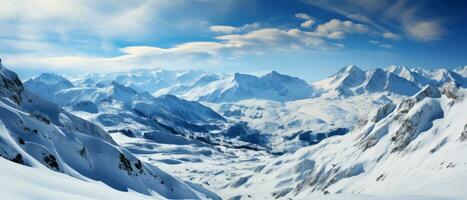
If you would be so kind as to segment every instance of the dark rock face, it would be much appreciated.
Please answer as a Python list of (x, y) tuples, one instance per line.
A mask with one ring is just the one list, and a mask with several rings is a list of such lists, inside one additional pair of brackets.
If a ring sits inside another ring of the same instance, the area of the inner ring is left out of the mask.
[(133, 169), (130, 162), (125, 156), (124, 154), (120, 153), (119, 156), (120, 161), (119, 168), (127, 172), (130, 176), (133, 171)]
[(441, 97), (441, 92), (435, 87), (430, 85), (428, 86), (427, 86), (421, 90), (415, 95), (415, 99), (418, 101), (420, 101), (427, 97), (433, 98), (437, 98)]
[(384, 118), (395, 110), (396, 106), (395, 104), (389, 103), (378, 109), (377, 113), (372, 120), (373, 122), (377, 122)]
[(57, 160), (55, 156), (51, 154), (44, 156), (43, 161), (44, 159), (44, 161), (50, 169), (52, 169), (58, 171), (60, 170), (59, 163), (58, 165)]
[(0, 95), (7, 97), (13, 100), (16, 104), (20, 105), (22, 101), (22, 94), (24, 90), (23, 84), (22, 83), (16, 74), (12, 72), (7, 69), (0, 63)]
[(97, 105), (90, 101), (83, 101), (76, 103), (72, 105), (72, 109), (76, 111), (81, 111), (91, 113), (98, 113), (99, 110), (98, 109)]
[(242, 141), (251, 143), (263, 146), (267, 145), (268, 141), (268, 135), (262, 133), (249, 127), (248, 127), (247, 123), (242, 122), (234, 125), (228, 128), (228, 129), (224, 135), (228, 138), (237, 138)]
[(304, 132), (299, 134), (298, 137), (299, 140), (304, 142), (308, 142), (309, 145), (312, 145), (317, 144), (323, 140), (329, 137), (337, 136), (339, 135), (343, 135), (349, 132), (349, 130), (345, 128), (336, 128), (338, 129), (331, 130), (328, 132), (318, 133), (314, 133), (310, 131)]
[(400, 151), (404, 150), (407, 145), (416, 138), (417, 138), (420, 133), (431, 128), (433, 124), (433, 120), (438, 119), (443, 117), (444, 115), (443, 111), (439, 103), (431, 102), (423, 104), (421, 108), (417, 109), (417, 111), (408, 117), (403, 115), (407, 113), (402, 113), (399, 118), (402, 124), (401, 124), (399, 129), (391, 139), (394, 143), (394, 147), (392, 152)]
[(467, 123), (466, 125), (465, 123), (464, 128), (463, 132), (462, 132), (460, 137), (459, 140), (463, 142), (463, 141), (467, 141)]

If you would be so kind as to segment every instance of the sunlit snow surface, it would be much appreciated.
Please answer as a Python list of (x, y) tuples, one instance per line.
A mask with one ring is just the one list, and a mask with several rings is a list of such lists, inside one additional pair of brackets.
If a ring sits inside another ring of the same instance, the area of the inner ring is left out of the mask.
[[(32, 81), (26, 84), (44, 97), (61, 105), (70, 112), (99, 125), (111, 133), (111, 138), (137, 158), (158, 167), (183, 181), (178, 182), (180, 186), (187, 187), (208, 196), (215, 197), (211, 190), (225, 199), (427, 199), (466, 199), (467, 195), (463, 188), (467, 185), (467, 129), (464, 111), (467, 110), (465, 82), (461, 69), (455, 71), (411, 69), (393, 66), (386, 69), (364, 71), (352, 66), (348, 66), (327, 79), (307, 84), (301, 80), (274, 72), (258, 77), (243, 74), (219, 75), (196, 71), (143, 70), (74, 80), (71, 87), (67, 81), (50, 74), (41, 78), (55, 87), (45, 87)], [(256, 143), (243, 143), (234, 138), (228, 138), (229, 133), (235, 136), (237, 129), (253, 135), (255, 142), (262, 141), (255, 137), (260, 135), (267, 139), (263, 147), (256, 150), (250, 150)], [(182, 98), (201, 101), (199, 103), (184, 101), (173, 96), (157, 96), (163, 94), (172, 94)], [(226, 130), (248, 121), (247, 128)], [(425, 87), (424, 83), (431, 83), (433, 87)], [(57, 94), (51, 96), (43, 92)], [(167, 196), (174, 199), (180, 196)]]
[(133, 191), (129, 192), (124, 192), (118, 191), (100, 182), (84, 181), (59, 173), (43, 168), (36, 168), (28, 167), (11, 162), (0, 157), (0, 177), (3, 179), (0, 182), (0, 195), (1, 199), (16, 200), (42, 199), (47, 200), (61, 200), (68, 199), (79, 200), (102, 199), (129, 200), (138, 200), (161, 199), (165, 199), (162, 197), (142, 195)]
[[(203, 186), (217, 192), (225, 198), (266, 199), (277, 198), (308, 199), (312, 197), (320, 199), (467, 199), (467, 192), (463, 189), (467, 183), (467, 143), (459, 140), (466, 124), (463, 111), (467, 110), (467, 100), (460, 101), (444, 97), (438, 98), (425, 97), (409, 108), (409, 112), (405, 114), (404, 103), (378, 122), (370, 121), (345, 136), (330, 138), (317, 145), (303, 148), (294, 153), (275, 157), (262, 152), (221, 148), (222, 152), (213, 150), (211, 154), (203, 154), (195, 147), (187, 145), (162, 145), (144, 141), (138, 141), (120, 134), (114, 134), (113, 138), (124, 146), (135, 151), (140, 158), (157, 165), (183, 179), (203, 184)], [(398, 120), (415, 119), (414, 124), (420, 124), (420, 129), (414, 132), (417, 136), (404, 149), (393, 151), (399, 145), (391, 140), (402, 127)], [(377, 135), (381, 138), (374, 147), (368, 148), (364, 147), (371, 137)], [(431, 116), (437, 118), (431, 123)], [(458, 93), (465, 95), (465, 90)]]

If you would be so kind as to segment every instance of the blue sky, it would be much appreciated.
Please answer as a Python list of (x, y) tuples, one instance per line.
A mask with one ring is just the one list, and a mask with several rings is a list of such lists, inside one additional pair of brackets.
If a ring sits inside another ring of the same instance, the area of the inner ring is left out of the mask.
[(143, 0), (125, 1), (97, 0), (49, 0), (45, 1), (29, 0), (6, 0), (0, 2), (0, 55), (6, 65), (26, 77), (43, 71), (63, 73), (79, 73), (120, 71), (138, 68), (155, 68), (160, 67), (170, 69), (190, 68), (216, 72), (255, 72), (275, 70), (310, 80), (321, 79), (335, 72), (344, 65), (354, 64), (362, 68), (385, 67), (392, 64), (426, 68), (445, 67), (450, 69), (467, 65), (467, 2), (460, 0), (382, 0), (378, 1), (364, 0), (273, 0)]

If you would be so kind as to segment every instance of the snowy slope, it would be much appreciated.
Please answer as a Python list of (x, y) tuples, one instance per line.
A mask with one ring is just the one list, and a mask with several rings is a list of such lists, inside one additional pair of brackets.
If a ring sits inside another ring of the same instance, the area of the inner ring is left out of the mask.
[(389, 104), (380, 108), (376, 115), (368, 120), (366, 124), (362, 125), (350, 133), (343, 136), (330, 138), (317, 145), (300, 149), (292, 155), (286, 155), (270, 160), (267, 165), (261, 167), (255, 172), (245, 173), (241, 175), (249, 178), (241, 186), (236, 188), (238, 194), (246, 193), (255, 194), (258, 199), (269, 197), (282, 198), (305, 199), (315, 195), (343, 193), (343, 194), (354, 193), (378, 195), (413, 195), (430, 196), (434, 199), (441, 199), (445, 198), (462, 199), (467, 198), (467, 194), (463, 188), (466, 184), (467, 170), (467, 159), (464, 155), (467, 151), (467, 128), (466, 119), (463, 111), (467, 110), (467, 90), (450, 85), (445, 87), (441, 92), (434, 87), (426, 87), (418, 93), (397, 105)]
[(247, 99), (260, 99), (273, 100), (281, 102), (302, 99), (311, 97), (313, 94), (313, 90), (304, 80), (279, 73), (275, 71), (274, 71), (259, 77), (253, 75), (237, 73), (228, 77), (211, 83), (205, 86), (199, 87), (195, 87), (191, 90), (181, 95), (182, 97), (193, 100), (211, 102), (232, 102)]
[(276, 101), (260, 100), (244, 100), (236, 102), (212, 103), (203, 103), (226, 117), (232, 120), (246, 121), (252, 127), (261, 131), (272, 135), (271, 142), (271, 146), (277, 152), (285, 151), (292, 152), (301, 147), (315, 144), (327, 137), (337, 134), (344, 134), (349, 131), (362, 120), (367, 118), (375, 112), (378, 107), (387, 103), (400, 101), (399, 99), (380, 94), (356, 96), (346, 98), (314, 98), (281, 103)]
[(183, 181), (168, 174), (156, 167), (142, 162), (126, 150), (118, 146), (110, 136), (101, 128), (89, 122), (70, 114), (56, 105), (43, 100), (24, 89), (22, 83), (14, 73), (8, 70), (0, 64), (0, 156), (17, 163), (36, 168), (48, 169), (68, 175), (86, 181), (100, 181), (117, 190), (124, 191), (130, 190), (147, 195), (153, 195), (157, 197), (172, 198), (191, 198), (200, 199), (207, 198), (204, 192), (213, 198), (218, 198), (214, 195), (200, 190)]
[(9, 180), (0, 182), (0, 190), (2, 199), (19, 200), (36, 199), (59, 200), (68, 199), (79, 200), (102, 199), (129, 200), (139, 200), (160, 199), (164, 199), (163, 197), (155, 195), (151, 197), (134, 192), (122, 192), (114, 189), (99, 182), (90, 180), (86, 181), (81, 180), (59, 173), (47, 169), (39, 168), (34, 168), (28, 167), (0, 158), (0, 176), (4, 180)]
[[(67, 110), (96, 123), (112, 132), (113, 139), (141, 160), (155, 165), (185, 180), (190, 180), (218, 193), (227, 199), (289, 199), (465, 199), (467, 195), (463, 191), (467, 170), (465, 157), (467, 136), (465, 128), (466, 120), (461, 111), (466, 110), (465, 96), (467, 92), (462, 86), (462, 76), (457, 71), (412, 69), (394, 66), (384, 69), (363, 70), (349, 65), (330, 78), (307, 85), (312, 94), (306, 98), (302, 90), (294, 91), (303, 82), (299, 79), (294, 87), (296, 79), (273, 73), (263, 76), (237, 74), (218, 78), (205, 74), (185, 82), (178, 80), (179, 75), (167, 72), (151, 75), (150, 82), (160, 77), (171, 77), (172, 82), (154, 92), (159, 97), (153, 97), (134, 85), (141, 79), (135, 78), (151, 72), (144, 73), (129, 79), (106, 75), (99, 78), (74, 81), (74, 87), (62, 89), (56, 93), (63, 102), (57, 101)], [(200, 110), (200, 103), (186, 101), (164, 93), (192, 99), (206, 98), (202, 104), (213, 109)], [(270, 151), (257, 151), (255, 144), (266, 144)], [(251, 141), (243, 144), (236, 140)], [(293, 91), (281, 95), (280, 91)], [(319, 92), (321, 96), (314, 96), (313, 92)], [(425, 87), (426, 83), (437, 87)], [(190, 187), (200, 189), (190, 183)]]

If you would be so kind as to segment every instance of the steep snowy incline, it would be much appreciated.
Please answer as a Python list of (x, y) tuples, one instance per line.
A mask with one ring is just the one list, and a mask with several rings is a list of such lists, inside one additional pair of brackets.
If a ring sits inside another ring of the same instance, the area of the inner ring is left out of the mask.
[(15, 73), (8, 70), (0, 64), (0, 156), (11, 161), (36, 168), (48, 169), (65, 174), (86, 181), (100, 181), (117, 190), (124, 191), (135, 191), (142, 194), (173, 199), (184, 199), (188, 198), (205, 199), (208, 195), (213, 198), (218, 198), (211, 193), (206, 192), (166, 173), (158, 168), (141, 161), (126, 150), (116, 145), (113, 139), (101, 128), (89, 122), (70, 114), (56, 105), (41, 99), (25, 89)]
[(271, 197), (283, 199), (304, 199), (323, 194), (346, 194), (353, 193), (379, 195), (417, 195), (439, 199), (467, 199), (467, 193), (463, 187), (467, 183), (466, 179), (467, 175), (467, 123), (464, 112), (467, 108), (467, 89), (456, 87), (454, 83), (443, 86), (442, 91), (432, 86), (425, 87), (421, 91), (397, 105), (388, 104), (380, 108), (377, 113), (364, 124), (344, 136), (329, 138), (314, 146), (302, 148), (292, 155), (285, 155), (270, 160), (266, 166), (258, 166), (254, 172), (242, 173), (241, 177), (248, 177), (241, 185), (232, 189), (231, 194), (255, 194), (255, 198), (264, 198)]
[(232, 102), (247, 99), (259, 99), (272, 100), (281, 102), (302, 99), (311, 97), (313, 94), (313, 90), (304, 80), (279, 73), (275, 71), (273, 71), (265, 75), (258, 77), (253, 75), (237, 73), (228, 77), (211, 83), (205, 86), (199, 87), (195, 87), (191, 90), (181, 95), (182, 97), (193, 100), (211, 102)]
[(80, 200), (101, 199), (130, 200), (145, 200), (164, 199), (163, 197), (154, 195), (155, 196), (148, 196), (133, 192), (124, 192), (116, 190), (99, 182), (81, 180), (59, 173), (46, 169), (28, 167), (0, 158), (0, 177), (4, 180), (0, 182), (0, 188), (2, 199), (16, 200), (21, 199), (25, 200), (30, 199), (65, 200), (66, 199)]

